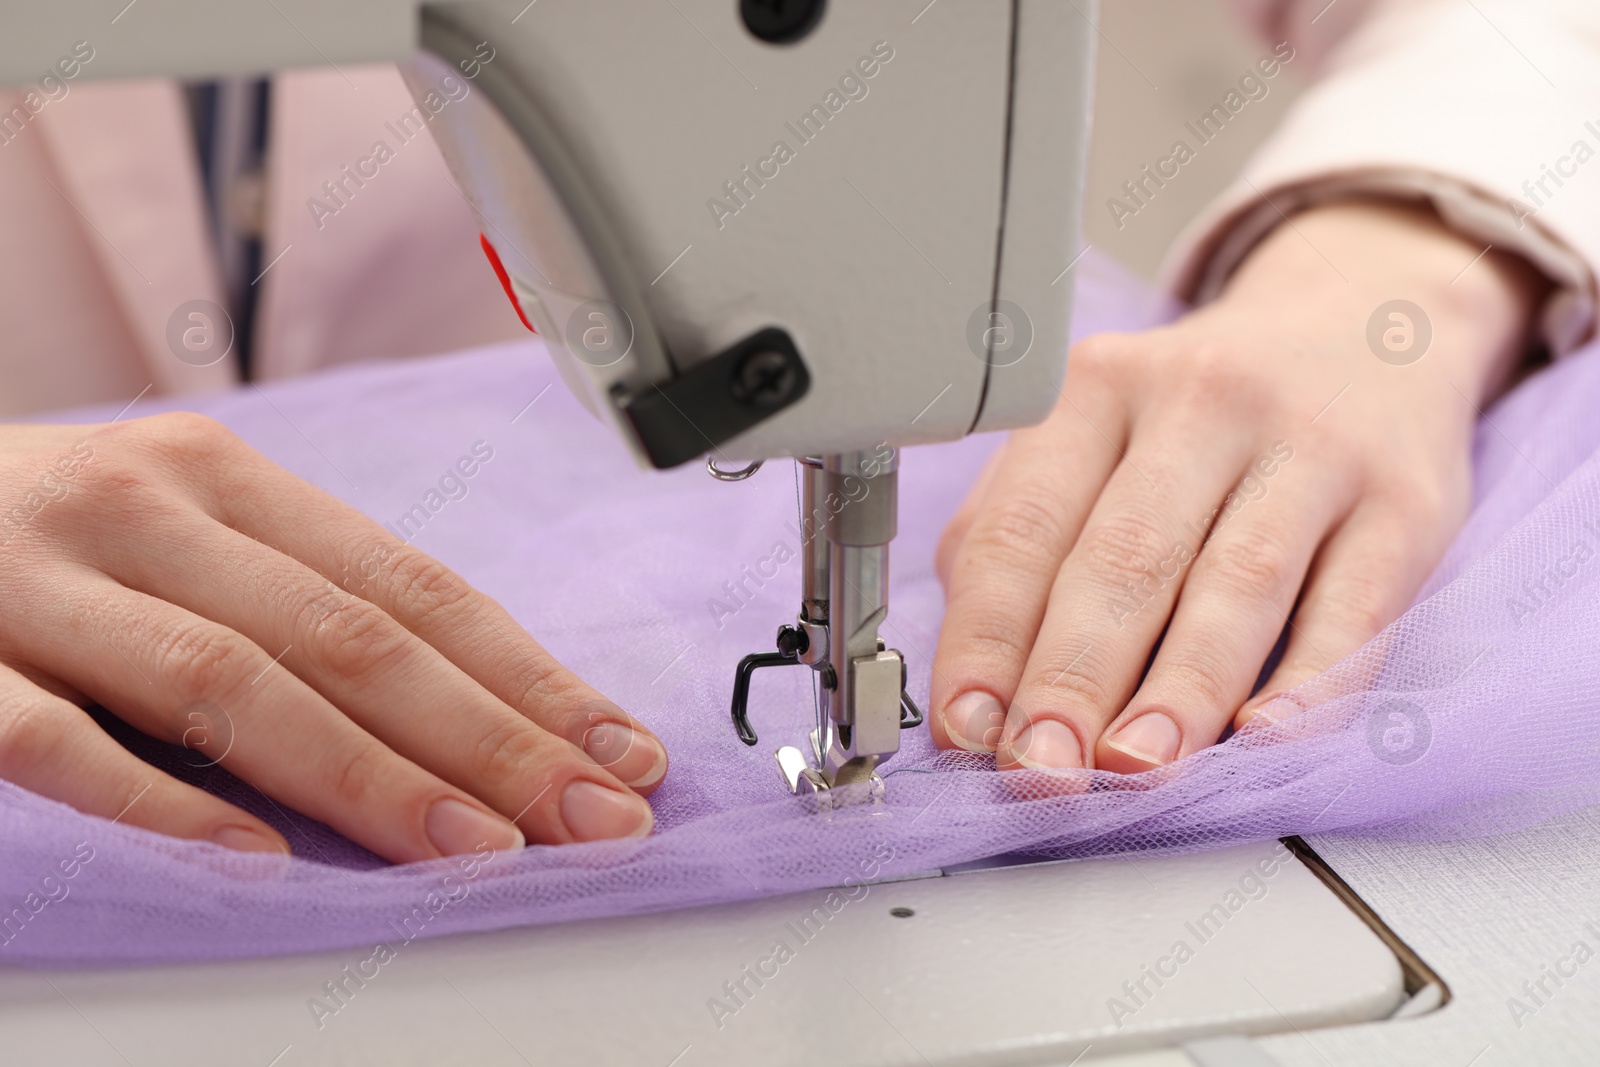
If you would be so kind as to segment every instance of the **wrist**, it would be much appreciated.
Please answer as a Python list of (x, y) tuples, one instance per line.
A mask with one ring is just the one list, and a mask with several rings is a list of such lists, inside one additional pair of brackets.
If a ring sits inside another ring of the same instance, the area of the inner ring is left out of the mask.
[(1323, 205), (1292, 216), (1265, 238), (1235, 272), (1217, 303), (1221, 311), (1279, 317), (1334, 336), (1365, 336), (1368, 319), (1381, 305), (1400, 298), (1415, 303), (1428, 318), (1433, 337), (1425, 362), (1443, 374), (1480, 407), (1502, 390), (1534, 347), (1533, 324), (1549, 283), (1521, 257), (1489, 249), (1447, 227), (1430, 208), (1394, 202), (1354, 201)]

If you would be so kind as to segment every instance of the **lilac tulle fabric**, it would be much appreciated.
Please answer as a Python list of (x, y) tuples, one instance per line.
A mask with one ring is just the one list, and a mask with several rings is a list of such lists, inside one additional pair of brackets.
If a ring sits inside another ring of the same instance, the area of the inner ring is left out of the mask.
[[(1408, 837), (1496, 834), (1600, 799), (1600, 583), (1600, 350), (1575, 356), (1530, 378), (1480, 420), (1474, 506), (1465, 527), (1410, 611), (1364, 650), (1295, 694), (1309, 712), (1268, 729), (1252, 729), (1171, 768), (1127, 780), (1097, 772), (995, 774), (991, 758), (935, 751), (924, 729), (910, 734), (890, 767), (887, 804), (818, 814), (815, 803), (788, 795), (770, 753), (777, 744), (800, 743), (813, 718), (809, 670), (758, 672), (753, 701), (761, 747), (739, 744), (726, 711), (734, 664), (796, 611), (799, 562), (772, 562), (797, 546), (795, 486), (788, 464), (774, 463), (748, 483), (716, 484), (697, 467), (664, 474), (635, 471), (618, 443), (567, 394), (535, 341), (426, 362), (350, 369), (198, 402), (280, 463), (392, 524), (481, 441), (493, 450), (458, 498), (433, 513), (414, 540), (496, 597), (565, 663), (654, 727), (672, 751), (672, 773), (653, 799), (658, 829), (649, 840), (529, 849), (492, 858), (466, 880), (453, 862), (390, 867), (323, 826), (284, 811), (196, 754), (123, 734), (145, 758), (254, 812), (283, 831), (296, 850), (293, 861), (237, 854), (94, 818), (0, 782), (0, 920), (19, 907), (29, 914), (0, 940), (0, 963), (144, 961), (232, 957), (394, 941), (400, 928), (419, 936), (672, 908), (841, 883), (892, 847), (886, 874), (919, 872), (1013, 851), (1068, 857), (1141, 850), (1189, 850), (1294, 833), (1345, 831)], [(924, 700), (943, 601), (932, 563), (937, 536), (998, 439), (992, 436), (905, 452), (888, 639), (910, 658), (913, 695)], [(1080, 263), (1077, 333), (1141, 327), (1172, 313), (1102, 260)], [(87, 846), (93, 853), (67, 880), (60, 871)]]

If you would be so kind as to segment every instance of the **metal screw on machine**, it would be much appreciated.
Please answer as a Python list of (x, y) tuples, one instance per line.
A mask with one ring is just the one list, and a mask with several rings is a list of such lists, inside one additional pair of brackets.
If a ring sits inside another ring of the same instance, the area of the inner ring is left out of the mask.
[(792, 361), (782, 353), (768, 349), (761, 349), (747, 354), (738, 367), (731, 388), (732, 395), (739, 402), (756, 408), (765, 409), (782, 406), (790, 399), (800, 379)]
[(826, 6), (825, 0), (740, 0), (740, 16), (746, 27), (755, 37), (772, 44), (792, 44), (807, 36), (820, 21)]

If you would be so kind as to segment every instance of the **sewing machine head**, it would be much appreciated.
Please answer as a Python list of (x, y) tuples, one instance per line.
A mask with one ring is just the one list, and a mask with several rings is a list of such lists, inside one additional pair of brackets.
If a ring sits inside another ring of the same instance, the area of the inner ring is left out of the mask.
[(1036, 0), (963, 6), (921, 26), (916, 12), (817, 0), (723, 0), (626, 11), (598, 3), (540, 9), (536, 26), (508, 39), (501, 4), (455, 4), (423, 9), (422, 54), (406, 71), (419, 103), (468, 72), (478, 92), (434, 131), (477, 213), (514, 302), (545, 338), (573, 390), (620, 434), (641, 461), (664, 468), (706, 455), (713, 475), (736, 481), (771, 457), (794, 456), (801, 465), (805, 546), (800, 612), (779, 632), (776, 650), (746, 657), (736, 675), (732, 716), (743, 741), (758, 742), (744, 710), (753, 669), (799, 663), (814, 669), (820, 700), (810, 753), (782, 748), (777, 757), (792, 790), (862, 783), (879, 790), (876, 768), (898, 750), (900, 729), (922, 721), (905, 688), (906, 662), (878, 636), (888, 608), (888, 545), (896, 530), (897, 446), (1035, 422), (1051, 409), (1064, 367), (1069, 291), (1061, 276), (1075, 254), (1090, 59), (1081, 17), (1065, 6)]
[[(416, 100), (415, 125), (431, 130), (480, 221), (486, 251), (520, 314), (545, 338), (567, 384), (646, 464), (667, 468), (708, 455), (715, 473), (781, 456), (799, 457), (812, 525), (800, 611), (772, 654), (744, 662), (739, 679), (766, 662), (801, 662), (815, 669), (824, 698), (812, 758), (779, 757), (794, 785), (864, 781), (898, 748), (899, 726), (920, 720), (904, 691), (904, 660), (877, 637), (887, 607), (888, 543), (895, 533), (896, 447), (1037, 422), (1051, 409), (1063, 371), (1088, 122), (1092, 27), (1076, 9), (1053, 0), (1012, 0), (927, 6), (819, 0), (676, 0), (672, 4), (379, 0), (305, 12), (288, 0), (283, 10), (232, 3), (147, 3), (95, 63), (95, 76), (159, 73), (211, 75), (321, 62), (398, 59)], [(36, 58), (93, 30), (75, 10), (40, 4), (12, 13), (16, 31), (0, 44), (0, 76), (31, 77)], [(303, 15), (316, 40), (284, 30)]]

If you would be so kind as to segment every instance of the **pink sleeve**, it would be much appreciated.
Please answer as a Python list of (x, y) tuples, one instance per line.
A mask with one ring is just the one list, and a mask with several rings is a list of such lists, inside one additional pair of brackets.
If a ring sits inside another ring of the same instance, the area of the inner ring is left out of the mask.
[[(528, 335), (482, 254), (475, 219), (426, 127), (433, 116), (417, 106), (393, 65), (350, 67), (278, 72), (273, 81), (268, 207), (256, 363), (259, 378), (280, 378), (339, 363), (426, 355)], [(441, 107), (459, 106), (454, 98), (476, 89), (458, 79), (449, 95), (440, 94)]]
[(1580, 102), (1600, 100), (1600, 5), (1590, 0), (1475, 0), (1379, 0), (1340, 16), (1352, 24), (1341, 38), (1326, 24), (1349, 0), (1327, 6), (1324, 0), (1233, 0), (1257, 29), (1282, 33), (1291, 47), (1321, 53), (1323, 72), (1240, 176), (1179, 238), (1165, 272), (1167, 284), (1183, 299), (1211, 300), (1255, 244), (1292, 211), (1328, 199), (1375, 194), (1430, 201), (1449, 225), (1484, 244), (1520, 254), (1548, 275), (1556, 287), (1540, 318), (1544, 338), (1557, 353), (1568, 352), (1595, 334), (1596, 278), (1600, 250), (1600, 111), (1584, 111)]
[(168, 80), (152, 79), (110, 83), (67, 82), (54, 97), (26, 88), (0, 94), (0, 417), (99, 401), (129, 400), (147, 389), (156, 395), (219, 388), (233, 381), (232, 363), (225, 360), (201, 366), (177, 358), (166, 333), (176, 310), (190, 300), (222, 301), (201, 202), (189, 131), (178, 86)]

